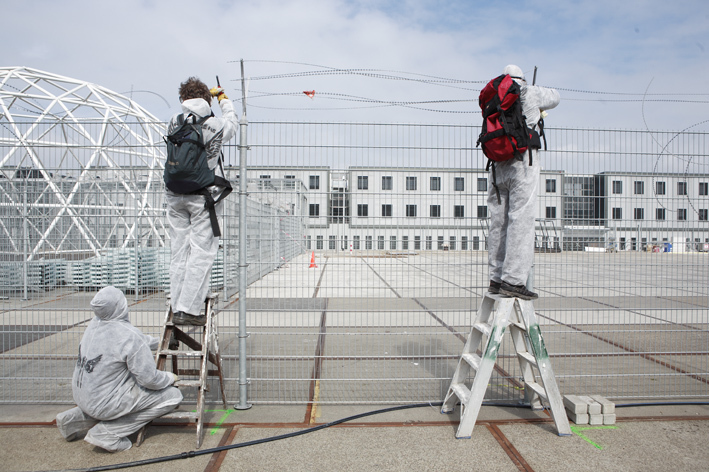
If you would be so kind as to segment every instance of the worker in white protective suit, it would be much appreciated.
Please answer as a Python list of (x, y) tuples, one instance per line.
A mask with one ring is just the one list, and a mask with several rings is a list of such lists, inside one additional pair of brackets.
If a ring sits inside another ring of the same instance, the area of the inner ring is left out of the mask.
[[(205, 205), (205, 197), (199, 194), (178, 194), (166, 189), (167, 199), (167, 218), (169, 225), (168, 233), (171, 241), (170, 289), (174, 324), (205, 325), (206, 315), (200, 313), (209, 289), (211, 267), (219, 249), (219, 237), (214, 235), (209, 212)], [(221, 87), (209, 88), (197, 78), (191, 77), (180, 85), (179, 94), (184, 120), (192, 120), (208, 117), (202, 125), (204, 144), (206, 149), (209, 168), (223, 174), (221, 159), (222, 144), (232, 139), (238, 129), (238, 120), (233, 104), (228, 98)], [(217, 97), (221, 110), (222, 118), (213, 116), (211, 105), (212, 97)], [(212, 185), (208, 189), (215, 201), (224, 188)], [(178, 128), (178, 115), (174, 115), (168, 127), (168, 135)], [(216, 216), (220, 214), (223, 202), (218, 202), (215, 207)]]
[[(532, 166), (526, 157), (522, 160), (514, 159), (495, 163), (496, 180), (499, 191), (499, 201), (494, 187), (490, 185), (487, 200), (490, 216), (490, 224), (488, 242), (490, 286), (488, 291), (529, 300), (538, 298), (538, 294), (528, 289), (526, 285), (533, 262), (535, 230), (535, 214), (540, 173), (540, 162), (538, 149), (532, 149)], [(527, 126), (539, 132), (539, 123), (543, 111), (557, 106), (561, 100), (558, 90), (527, 84), (522, 70), (517, 65), (507, 65), (502, 74), (508, 74), (520, 87), (520, 99)]]
[(127, 436), (137, 431), (152, 420), (172, 411), (181, 403), (183, 396), (174, 385), (178, 377), (172, 373), (158, 370), (151, 349), (157, 349), (159, 339), (144, 334), (130, 323), (127, 301), (123, 293), (115, 287), (109, 286), (99, 291), (92, 300), (91, 305), (96, 316), (91, 320), (80, 342), (78, 356), (72, 380), (73, 397), (77, 407), (61, 413), (56, 418), (58, 428), (63, 437), (69, 441), (83, 437), (86, 442), (112, 452), (127, 450), (133, 445)]

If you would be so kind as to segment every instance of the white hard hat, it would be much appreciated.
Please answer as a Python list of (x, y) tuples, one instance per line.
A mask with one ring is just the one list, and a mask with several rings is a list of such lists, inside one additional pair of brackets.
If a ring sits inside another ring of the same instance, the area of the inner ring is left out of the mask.
[(503, 74), (505, 74), (509, 75), (513, 78), (517, 78), (526, 81), (524, 74), (520, 67), (516, 65), (508, 65), (503, 69)]

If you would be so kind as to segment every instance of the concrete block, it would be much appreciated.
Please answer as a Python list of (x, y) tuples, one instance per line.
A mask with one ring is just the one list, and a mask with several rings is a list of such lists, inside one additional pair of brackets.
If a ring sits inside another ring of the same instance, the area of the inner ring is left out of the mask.
[(589, 396), (579, 396), (578, 398), (588, 404), (588, 411), (589, 415), (598, 415), (602, 413), (601, 411), (602, 409), (601, 404), (595, 401)]
[(615, 404), (604, 397), (599, 395), (591, 395), (590, 397), (595, 401), (601, 405), (602, 409), (601, 414), (610, 414), (615, 413)]
[(578, 414), (570, 412), (572, 411), (567, 410), (567, 415), (571, 421), (578, 425), (579, 424), (588, 424), (589, 420), (589, 415), (585, 413), (580, 413)]
[(616, 415), (615, 413), (611, 413), (609, 414), (603, 414), (603, 424), (606, 425), (611, 425), (615, 424), (616, 420)]
[(590, 414), (589, 416), (589, 420), (588, 424), (591, 425), (603, 425), (604, 423), (604, 415), (600, 414)]
[(570, 413), (577, 414), (583, 414), (588, 413), (588, 404), (575, 395), (565, 395), (563, 399), (564, 406)]

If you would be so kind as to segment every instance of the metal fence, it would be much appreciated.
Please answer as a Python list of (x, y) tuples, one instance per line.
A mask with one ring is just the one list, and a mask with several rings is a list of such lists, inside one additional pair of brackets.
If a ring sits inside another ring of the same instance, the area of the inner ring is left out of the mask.
[[(212, 289), (220, 292), (220, 341), (230, 402), (238, 400), (237, 296), (247, 301), (249, 403), (400, 403), (442, 400), (487, 284), (487, 193), (490, 183), (482, 154), (474, 146), (480, 128), (460, 125), (265, 122), (249, 124), (247, 233), (248, 288), (244, 295), (238, 291), (238, 198), (229, 198), (224, 208), (221, 248), (212, 273)], [(706, 133), (547, 129), (548, 150), (541, 154), (534, 284), (541, 297), (534, 303), (561, 391), (565, 394), (601, 394), (610, 398), (706, 398), (709, 394), (709, 262), (705, 251), (709, 238), (707, 183), (709, 179)], [(115, 158), (116, 167), (59, 164), (51, 157), (72, 154), (85, 164), (94, 150), (93, 143), (43, 145), (39, 160), (24, 159), (13, 147), (12, 136), (5, 132), (0, 153), (5, 156), (0, 183), (0, 301), (3, 315), (0, 390), (0, 402), (71, 403), (70, 379), (81, 334), (92, 314), (88, 303), (96, 289), (111, 283), (128, 292), (133, 323), (156, 336), (164, 310), (169, 252), (159, 169)], [(505, 341), (485, 399), (501, 401), (522, 401), (521, 375), (509, 341)], [(228, 177), (238, 187), (236, 145), (225, 148)], [(123, 145), (119, 150), (105, 145), (100, 152), (119, 154), (134, 145)]]

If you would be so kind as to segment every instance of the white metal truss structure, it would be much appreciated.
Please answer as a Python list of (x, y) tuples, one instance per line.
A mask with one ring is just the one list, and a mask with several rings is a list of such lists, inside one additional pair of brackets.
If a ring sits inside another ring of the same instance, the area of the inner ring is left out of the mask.
[(0, 246), (2, 260), (28, 261), (50, 258), (99, 256), (104, 250), (132, 247), (164, 247), (166, 238), (162, 215), (162, 187), (159, 181), (164, 154), (163, 139), (165, 125), (131, 99), (95, 84), (25, 67), (0, 67)]

